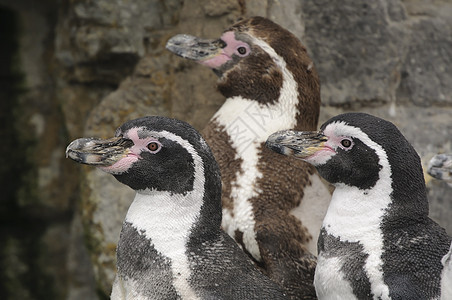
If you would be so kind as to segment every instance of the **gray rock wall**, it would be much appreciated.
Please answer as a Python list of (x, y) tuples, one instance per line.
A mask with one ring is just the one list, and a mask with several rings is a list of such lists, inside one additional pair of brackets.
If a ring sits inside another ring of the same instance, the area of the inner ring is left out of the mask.
[[(447, 1), (397, 0), (370, 1), (358, 0), (333, 1), (213, 0), (182, 1), (178, 0), (118, 0), (64, 1), (0, 0), (2, 40), (1, 78), (2, 156), (8, 158), (0, 170), (7, 200), (2, 200), (0, 238), (0, 295), (2, 299), (96, 299), (108, 295), (114, 275), (115, 249), (122, 221), (133, 196), (132, 190), (116, 183), (112, 177), (99, 171), (78, 165), (64, 158), (64, 149), (71, 140), (81, 136), (111, 136), (117, 126), (129, 119), (151, 114), (170, 116), (184, 120), (201, 129), (225, 99), (215, 91), (216, 77), (210, 70), (173, 56), (163, 49), (167, 39), (177, 33), (187, 33), (212, 38), (216, 37), (239, 17), (257, 15), (266, 16), (290, 30), (303, 41), (315, 63), (321, 77), (323, 101), (320, 122), (344, 111), (364, 111), (390, 120), (396, 124), (414, 146), (425, 164), (437, 152), (452, 152), (452, 4)], [(432, 216), (452, 234), (452, 188), (427, 176)]]

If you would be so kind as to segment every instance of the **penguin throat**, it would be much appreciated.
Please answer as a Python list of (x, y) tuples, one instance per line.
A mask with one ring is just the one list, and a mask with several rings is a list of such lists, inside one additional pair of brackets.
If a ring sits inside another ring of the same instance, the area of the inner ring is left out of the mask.
[(137, 193), (127, 213), (125, 221), (130, 223), (150, 239), (157, 241), (162, 235), (171, 234), (176, 234), (175, 238), (180, 237), (188, 236), (188, 232), (199, 215), (202, 204), (202, 198), (193, 197), (193, 192), (189, 192), (185, 195), (181, 194), (173, 194), (169, 192), (149, 191), (146, 193)]
[[(137, 193), (134, 200), (129, 209), (126, 217), (124, 225), (129, 224), (142, 236), (149, 240), (150, 245), (162, 256), (169, 260), (171, 268), (172, 275), (175, 279), (174, 284), (177, 292), (182, 295), (189, 293), (192, 297), (194, 293), (189, 287), (190, 266), (187, 255), (186, 246), (200, 213), (202, 204), (202, 199), (190, 192), (185, 195), (177, 194), (172, 194), (168, 192), (153, 192), (148, 194)], [(133, 252), (140, 251), (137, 249), (133, 249), (133, 245), (131, 245), (129, 251)]]
[(381, 194), (375, 187), (371, 189), (365, 190), (343, 184), (337, 184), (333, 193), (332, 198), (323, 223), (323, 227), (325, 227), (328, 233), (347, 241), (352, 242), (361, 241), (366, 235), (380, 231), (381, 221), (387, 209), (391, 203), (390, 193)]

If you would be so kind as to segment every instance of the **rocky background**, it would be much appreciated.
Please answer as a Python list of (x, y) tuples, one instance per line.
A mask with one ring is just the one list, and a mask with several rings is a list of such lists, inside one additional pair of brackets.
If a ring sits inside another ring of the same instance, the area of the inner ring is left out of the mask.
[[(112, 177), (91, 168), (81, 166), (63, 157), (69, 141), (82, 136), (110, 137), (125, 120), (151, 114), (170, 116), (184, 120), (201, 129), (225, 99), (215, 90), (216, 77), (210, 70), (176, 57), (163, 49), (167, 39), (178, 32), (215, 38), (240, 16), (265, 15), (291, 31), (307, 46), (321, 77), (323, 106), (320, 121), (345, 111), (364, 111), (393, 121), (413, 144), (425, 164), (435, 153), (452, 152), (452, 5), (451, 1), (403, 0), (286, 1), (268, 0), (101, 0), (0, 0), (0, 117), (1, 159), (0, 170), (2, 195), (0, 202), (0, 299), (105, 299), (109, 293), (114, 272), (114, 254), (121, 223), (133, 195), (131, 190), (117, 184)], [(452, 188), (427, 176), (432, 217), (452, 234)]]

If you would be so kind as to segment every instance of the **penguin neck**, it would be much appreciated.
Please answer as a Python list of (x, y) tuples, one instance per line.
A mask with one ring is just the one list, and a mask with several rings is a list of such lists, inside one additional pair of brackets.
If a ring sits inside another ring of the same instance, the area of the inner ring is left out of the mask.
[(168, 192), (161, 192), (153, 191), (148, 193), (137, 193), (126, 215), (125, 222), (129, 223), (136, 228), (139, 233), (143, 235), (152, 242), (157, 251), (167, 254), (178, 249), (184, 249), (186, 243), (189, 238), (191, 230), (200, 214), (202, 199), (198, 199), (189, 193), (185, 195), (179, 194), (172, 194)]
[[(219, 231), (221, 220), (221, 182), (217, 165), (214, 160), (203, 153), (198, 153), (187, 143), (186, 147), (193, 156), (194, 168), (195, 172), (192, 190), (184, 193), (176, 193), (168, 191), (160, 191), (149, 188), (138, 190), (125, 218), (125, 222), (130, 223), (141, 234), (151, 240), (156, 250), (162, 253), (170, 253), (178, 249), (183, 249), (191, 237), (194, 226), (201, 222), (203, 230), (196, 235)], [(208, 210), (211, 220), (205, 221), (205, 210)]]
[[(380, 229), (381, 221), (392, 201), (390, 195), (392, 190), (390, 185), (386, 186), (382, 189), (378, 184), (372, 188), (365, 190), (343, 184), (337, 184), (323, 222), (323, 226), (329, 234), (339, 237), (344, 241), (355, 242), (368, 239), (370, 243), (380, 239)], [(378, 238), (372, 236), (377, 234)]]
[[(298, 98), (298, 85), (293, 76), (286, 68), (283, 74), (283, 82), (280, 90), (278, 99), (274, 99), (270, 102), (260, 102), (257, 94), (254, 98), (249, 95), (241, 95), (240, 91), (235, 91), (232, 96), (227, 97), (226, 101), (211, 119), (226, 128), (234, 143), (239, 143), (248, 148), (248, 141), (260, 146), (270, 134), (279, 130), (296, 127), (300, 121), (299, 119)], [(239, 154), (242, 150), (240, 145), (234, 145)], [(244, 140), (246, 145), (243, 145)]]
[[(247, 132), (247, 137), (259, 142), (264, 142), (269, 135), (279, 130), (288, 129), (315, 130), (317, 126), (318, 113), (320, 102), (320, 90), (306, 86), (305, 82), (310, 80), (292, 72), (283, 57), (279, 55), (270, 45), (262, 40), (253, 38), (252, 42), (263, 50), (272, 61), (272, 65), (277, 71), (274, 80), (269, 80), (269, 76), (273, 76), (271, 72), (255, 73), (253, 78), (240, 78), (240, 82), (236, 82), (237, 72), (233, 69), (224, 73), (218, 84), (219, 91), (227, 98), (224, 104), (212, 118), (224, 126), (229, 126), (242, 132)], [(305, 89), (312, 89), (317, 96), (311, 97), (307, 96)], [(242, 67), (240, 74), (246, 73), (246, 65)], [(253, 82), (251, 89), (248, 82)], [(251, 95), (248, 90), (254, 91)], [(247, 84), (243, 86), (245, 79)], [(275, 87), (274, 81), (278, 83)], [(255, 90), (255, 86), (260, 87)], [(279, 86), (279, 90), (274, 90)]]
[(231, 132), (230, 136), (234, 139), (241, 139), (250, 140), (259, 144), (265, 141), (270, 134), (276, 131), (289, 128), (293, 128), (297, 123), (296, 115), (297, 117), (298, 110), (294, 101), (289, 100), (272, 104), (261, 104), (253, 99), (245, 98), (241, 96), (234, 96), (227, 99), (221, 108), (217, 112), (211, 119)]

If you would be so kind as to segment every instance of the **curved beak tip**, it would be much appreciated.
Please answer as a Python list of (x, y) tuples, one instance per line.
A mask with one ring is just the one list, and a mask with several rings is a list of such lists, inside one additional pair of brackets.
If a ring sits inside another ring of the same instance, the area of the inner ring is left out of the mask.
[(269, 136), (265, 145), (272, 150), (278, 153), (289, 156), (294, 156), (303, 159), (315, 153), (323, 148), (323, 144), (325, 141), (325, 136), (318, 132), (301, 132), (290, 130), (286, 130), (277, 132)]
[(169, 39), (167, 43), (167, 45), (172, 46), (170, 45), (181, 46), (181, 45), (188, 46), (192, 46), (197, 44), (198, 37), (186, 34), (177, 34)]
[(178, 47), (189, 47), (194, 45), (196, 40), (196, 37), (184, 34), (179, 34), (172, 37), (167, 41), (166, 45), (166, 49), (167, 49), (173, 52), (174, 49), (178, 49)]
[(285, 155), (287, 155), (286, 146), (284, 143), (284, 141), (287, 135), (287, 131), (281, 131), (272, 134), (268, 137), (266, 143), (265, 142), (266, 147), (277, 153)]
[(280, 153), (280, 149), (277, 144), (269, 140), (267, 140), (265, 144), (268, 149), (269, 147), (269, 149), (278, 153)]
[(101, 140), (97, 138), (80, 138), (73, 141), (67, 146), (66, 151), (66, 158), (69, 158), (79, 163), (82, 163), (89, 164), (87, 157), (88, 151), (87, 153), (87, 149), (91, 149), (96, 145), (95, 141)]
[(193, 55), (193, 49), (196, 49), (198, 45), (198, 39), (197, 37), (185, 34), (179, 34), (170, 38), (167, 42), (165, 48), (171, 52), (175, 54), (184, 58), (192, 59), (196, 59), (196, 56)]
[(200, 62), (204, 61), (208, 59), (216, 56), (220, 54), (223, 46), (224, 46), (224, 41), (222, 44), (221, 40), (202, 39), (191, 35), (183, 34), (179, 34), (172, 37), (167, 41), (166, 45), (166, 49), (178, 56)]

